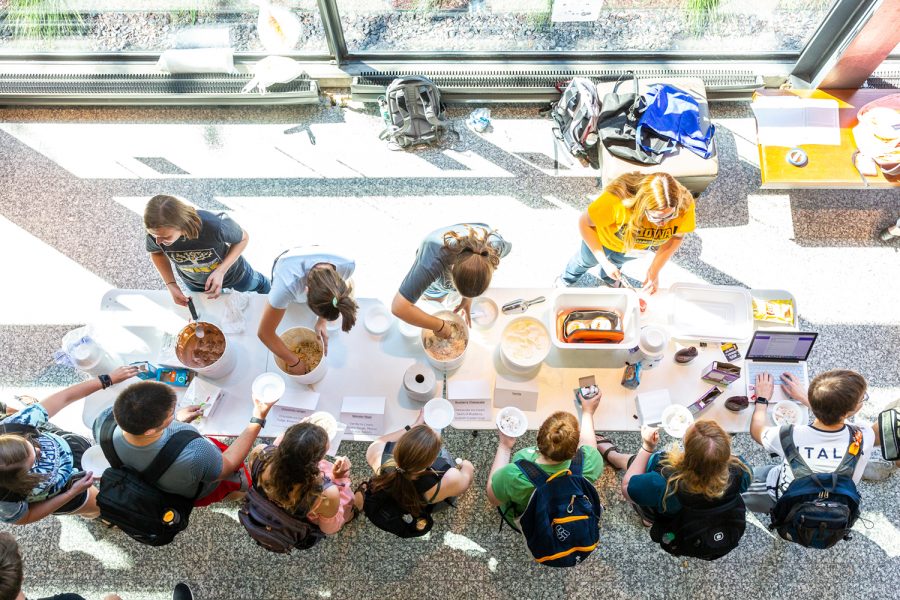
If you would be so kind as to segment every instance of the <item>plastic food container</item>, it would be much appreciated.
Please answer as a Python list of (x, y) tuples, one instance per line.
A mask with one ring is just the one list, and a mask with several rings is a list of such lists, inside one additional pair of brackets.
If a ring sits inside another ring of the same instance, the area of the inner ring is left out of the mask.
[(716, 286), (681, 283), (676, 283), (669, 289), (670, 301), (670, 334), (677, 339), (717, 342), (728, 341), (741, 343), (749, 341), (753, 332), (752, 302), (749, 290), (733, 286)]
[(433, 355), (426, 347), (426, 339), (435, 335), (431, 330), (421, 330), (421, 338), (422, 348), (429, 363), (439, 370), (447, 372), (457, 369), (463, 362), (469, 342), (469, 334), (467, 326), (464, 320), (459, 315), (447, 310), (435, 312), (434, 316), (444, 320), (448, 323), (455, 322), (464, 334), (465, 346), (461, 353), (452, 358), (445, 359), (441, 359)]
[[(640, 316), (637, 295), (634, 291), (623, 289), (601, 288), (567, 288), (554, 290), (550, 298), (548, 316), (548, 323), (552, 345), (558, 348), (594, 351), (630, 349), (638, 345)], [(560, 340), (556, 334), (556, 321), (558, 313), (567, 309), (581, 309), (604, 308), (616, 310), (622, 314), (624, 337), (622, 341), (617, 343), (568, 343)]]
[[(798, 330), (798, 308), (796, 298), (789, 292), (785, 290), (769, 289), (753, 289), (750, 296), (763, 301), (781, 299), (790, 299), (792, 303), (793, 318), (793, 323), (789, 324), (760, 320), (754, 322), (756, 330)], [(752, 311), (752, 298), (751, 300), (751, 313)]]
[(442, 398), (434, 398), (424, 405), (424, 417), (425, 423), (434, 429), (439, 430), (450, 425), (453, 421), (455, 412), (452, 403)]
[(496, 422), (498, 429), (507, 436), (514, 437), (519, 437), (527, 431), (528, 425), (528, 419), (524, 412), (514, 406), (509, 406), (500, 410), (497, 415)]
[(474, 299), (472, 305), (472, 322), (477, 326), (485, 329), (491, 327), (497, 320), (500, 311), (496, 303), (491, 299), (483, 296)]
[(551, 346), (550, 334), (546, 326), (536, 318), (528, 316), (521, 316), (510, 321), (501, 333), (500, 352), (501, 362), (512, 371), (526, 373), (535, 369), (544, 361), (549, 353)]
[(642, 356), (641, 360), (642, 368), (646, 369), (650, 369), (658, 365), (663, 359), (665, 350), (669, 341), (667, 332), (662, 328), (654, 326), (642, 327), (638, 346)]
[(393, 322), (394, 318), (390, 311), (383, 305), (379, 303), (369, 308), (364, 317), (364, 324), (366, 328), (371, 334), (379, 336), (385, 334), (390, 328)]
[[(322, 379), (327, 372), (326, 358), (323, 353), (320, 362), (313, 370), (306, 374), (302, 375), (296, 375), (288, 373), (284, 362), (279, 356), (273, 356), (275, 362), (279, 369), (289, 378), (294, 381), (308, 385), (316, 383)], [(280, 337), (285, 344), (290, 348), (295, 348), (302, 342), (315, 342), (318, 346), (319, 350), (323, 351), (321, 341), (314, 330), (304, 327), (294, 327), (281, 334)]]

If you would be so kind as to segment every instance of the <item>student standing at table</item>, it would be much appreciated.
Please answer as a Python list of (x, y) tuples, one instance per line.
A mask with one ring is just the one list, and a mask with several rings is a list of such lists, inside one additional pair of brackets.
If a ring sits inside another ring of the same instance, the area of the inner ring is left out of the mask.
[(441, 318), (433, 317), (414, 305), (423, 295), (428, 299), (440, 301), (453, 292), (458, 292), (462, 299), (453, 312), (464, 311), (467, 322), (471, 325), (470, 315), (472, 299), (484, 293), (490, 284), (493, 273), (500, 264), (500, 259), (508, 255), (512, 245), (503, 239), (496, 231), (481, 223), (463, 223), (436, 230), (426, 236), (417, 253), (415, 261), (402, 283), (392, 303), (392, 313), (407, 323), (433, 331), (440, 337), (449, 337), (450, 329)]
[(187, 288), (195, 292), (206, 292), (209, 298), (217, 298), (226, 287), (238, 291), (251, 291), (266, 295), (270, 288), (269, 280), (251, 267), (241, 254), (249, 242), (249, 236), (239, 225), (224, 214), (195, 209), (173, 196), (157, 195), (148, 202), (143, 216), (146, 232), (146, 248), (175, 303), (187, 307), (188, 298), (181, 291), (173, 273), (172, 263)]
[(352, 297), (352, 286), (347, 282), (356, 268), (353, 260), (325, 250), (318, 246), (296, 247), (283, 253), (275, 261), (272, 274), (272, 287), (258, 327), (258, 337), (272, 352), (283, 360), (290, 373), (305, 374), (308, 370), (300, 358), (286, 346), (276, 332), (290, 303), (307, 303), (311, 311), (318, 317), (314, 329), (322, 341), (324, 354), (327, 354), (328, 344), (327, 323), (342, 318), (342, 331), (349, 332), (355, 324), (358, 306)]
[(592, 267), (600, 265), (600, 278), (603, 284), (613, 287), (620, 287), (620, 269), (625, 262), (652, 250), (655, 254), (643, 283), (643, 289), (650, 294), (657, 292), (659, 273), (679, 247), (685, 234), (695, 230), (695, 207), (693, 195), (670, 175), (663, 173), (645, 175), (630, 173), (617, 178), (604, 188), (602, 194), (580, 215), (579, 228), (582, 239), (580, 250), (571, 258), (563, 273), (557, 280), (557, 285), (572, 286)]

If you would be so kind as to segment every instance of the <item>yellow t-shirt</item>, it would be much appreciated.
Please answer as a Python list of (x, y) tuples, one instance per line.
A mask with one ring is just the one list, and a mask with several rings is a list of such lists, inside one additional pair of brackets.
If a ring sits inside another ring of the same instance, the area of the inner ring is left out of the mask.
[[(629, 222), (632, 210), (624, 206), (621, 199), (612, 193), (604, 192), (588, 207), (588, 214), (596, 229), (598, 238), (603, 246), (616, 252), (625, 253), (623, 239), (625, 226)], [(660, 246), (677, 234), (689, 233), (695, 229), (695, 208), (693, 202), (689, 209), (682, 215), (660, 226), (653, 224), (643, 216), (634, 237), (634, 249), (641, 250)]]

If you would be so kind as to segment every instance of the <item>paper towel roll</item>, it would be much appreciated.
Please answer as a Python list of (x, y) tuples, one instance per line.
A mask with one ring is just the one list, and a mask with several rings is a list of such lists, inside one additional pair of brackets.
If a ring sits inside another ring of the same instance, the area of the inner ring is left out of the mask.
[(410, 399), (421, 402), (425, 402), (433, 397), (436, 386), (436, 378), (433, 369), (428, 365), (421, 363), (415, 363), (405, 372), (403, 380), (403, 385)]

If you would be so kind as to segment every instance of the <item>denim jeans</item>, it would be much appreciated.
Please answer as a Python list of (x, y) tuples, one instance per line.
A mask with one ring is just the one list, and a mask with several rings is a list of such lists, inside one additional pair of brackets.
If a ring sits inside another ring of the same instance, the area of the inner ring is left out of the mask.
[[(229, 288), (242, 292), (255, 292), (261, 294), (268, 294), (271, 288), (269, 279), (260, 273), (248, 267), (247, 273), (236, 283)], [(195, 292), (202, 292), (206, 290), (203, 286), (199, 286), (183, 278), (182, 279), (188, 289)]]
[[(598, 261), (591, 250), (583, 240), (580, 249), (569, 261), (562, 276), (562, 280), (568, 285), (573, 285), (591, 268), (598, 265)], [(603, 250), (606, 256), (617, 268), (621, 269), (624, 263), (634, 258), (618, 252), (613, 251), (608, 248), (604, 247)], [(615, 281), (604, 272), (602, 267), (599, 274), (602, 281), (611, 286)]]
[(768, 514), (775, 505), (775, 500), (766, 485), (767, 480), (770, 470), (779, 465), (766, 465), (761, 467), (755, 467), (753, 470), (753, 477), (750, 485), (747, 491), (742, 494), (747, 510), (754, 512)]

